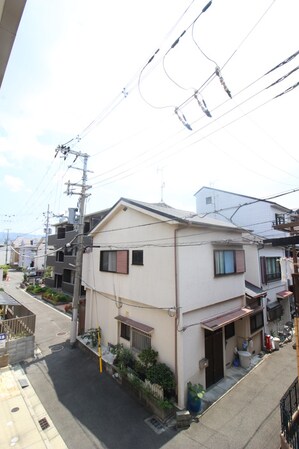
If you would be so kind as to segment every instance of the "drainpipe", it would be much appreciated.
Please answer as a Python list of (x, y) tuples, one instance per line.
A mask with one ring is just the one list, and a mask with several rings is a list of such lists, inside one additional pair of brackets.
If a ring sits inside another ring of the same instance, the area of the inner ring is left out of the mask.
[(177, 227), (174, 231), (174, 263), (175, 285), (175, 307), (176, 313), (174, 322), (175, 324), (174, 332), (175, 350), (175, 372), (176, 390), (177, 396), (178, 394), (178, 364), (177, 343), (177, 331), (179, 323), (178, 316), (179, 312), (180, 313), (178, 296), (178, 292), (177, 267), (177, 233), (178, 229)]

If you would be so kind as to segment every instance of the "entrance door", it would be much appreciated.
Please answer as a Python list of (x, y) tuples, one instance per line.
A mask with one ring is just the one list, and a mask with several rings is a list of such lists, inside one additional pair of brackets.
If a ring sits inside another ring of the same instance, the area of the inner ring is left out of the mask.
[(206, 388), (214, 384), (220, 380), (224, 377), (223, 358), (223, 335), (222, 328), (221, 328), (213, 332), (205, 330), (205, 357), (209, 360), (209, 365), (206, 369)]

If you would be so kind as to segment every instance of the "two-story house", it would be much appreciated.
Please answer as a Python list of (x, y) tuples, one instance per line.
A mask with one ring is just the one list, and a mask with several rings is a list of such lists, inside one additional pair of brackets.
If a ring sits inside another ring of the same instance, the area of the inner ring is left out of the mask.
[[(198, 214), (205, 217), (213, 217), (248, 229), (260, 242), (258, 249), (258, 258), (255, 263), (251, 261), (246, 263), (246, 281), (261, 288), (267, 295), (267, 306), (265, 310), (265, 318), (266, 332), (277, 331), (278, 322), (284, 323), (290, 320), (293, 301), (293, 295), (289, 288), (291, 277), (287, 278), (283, 273), (287, 257), (285, 247), (273, 246), (264, 242), (271, 239), (286, 237), (290, 234), (273, 229), (273, 226), (289, 221), (289, 217), (292, 211), (274, 202), (203, 186), (195, 195), (196, 199), (196, 209)], [(246, 247), (247, 251), (249, 256), (249, 247)]]
[[(201, 382), (205, 387), (209, 387), (225, 376), (226, 368), (232, 364), (235, 347), (242, 348), (242, 343), (250, 339), (253, 343), (252, 351), (257, 353), (261, 350), (263, 321), (260, 317), (261, 306), (251, 307), (246, 304), (245, 287), (245, 263), (243, 230), (233, 224), (208, 217), (200, 217), (195, 213), (175, 209), (163, 203), (153, 204), (121, 198), (104, 218), (90, 233), (93, 243), (83, 256), (82, 282), (86, 290), (86, 308), (85, 329), (100, 327), (102, 331), (102, 345), (107, 346), (120, 343), (137, 353), (143, 349), (151, 347), (158, 351), (160, 361), (167, 364), (175, 373), (179, 407), (185, 407), (187, 382)], [(250, 291), (251, 297), (259, 298), (260, 292)]]

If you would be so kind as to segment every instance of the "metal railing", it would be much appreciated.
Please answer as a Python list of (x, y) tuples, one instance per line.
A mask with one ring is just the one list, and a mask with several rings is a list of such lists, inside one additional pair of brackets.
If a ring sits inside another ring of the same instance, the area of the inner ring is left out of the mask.
[(299, 399), (299, 391), (298, 378), (296, 378), (284, 395), (280, 401), (281, 423), (281, 432), (287, 442), (291, 448), (295, 449), (299, 449), (299, 424), (298, 426), (299, 417), (294, 414), (298, 411)]

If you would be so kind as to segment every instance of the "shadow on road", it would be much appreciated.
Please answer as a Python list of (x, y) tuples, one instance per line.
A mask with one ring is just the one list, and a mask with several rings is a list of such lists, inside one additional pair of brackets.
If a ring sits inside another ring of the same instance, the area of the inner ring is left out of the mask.
[(145, 419), (152, 416), (110, 376), (106, 372), (100, 373), (96, 360), (78, 348), (72, 349), (68, 341), (60, 344), (50, 346), (51, 354), (24, 363), (24, 370), (59, 432), (70, 449), (77, 449), (80, 441), (79, 446), (86, 449), (87, 440), (91, 443), (90, 448), (127, 449), (158, 449), (177, 434), (176, 430), (167, 428), (159, 435), (145, 423)]

